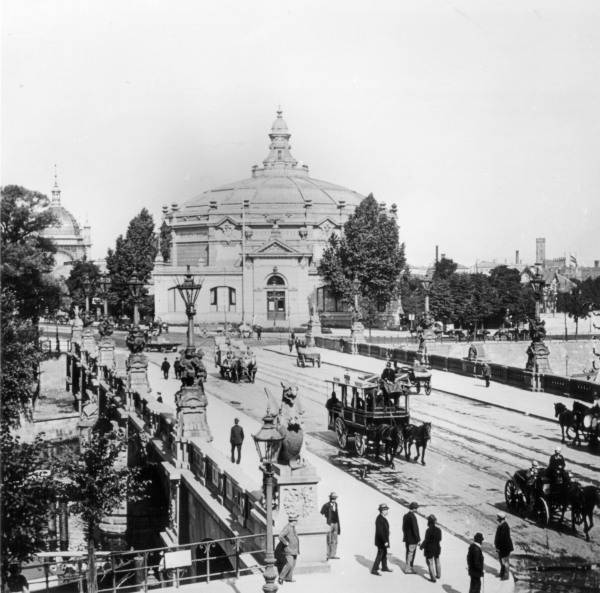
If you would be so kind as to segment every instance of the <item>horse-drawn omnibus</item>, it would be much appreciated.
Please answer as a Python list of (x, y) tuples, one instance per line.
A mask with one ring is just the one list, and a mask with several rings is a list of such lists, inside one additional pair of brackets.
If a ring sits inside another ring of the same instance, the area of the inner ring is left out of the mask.
[(342, 378), (335, 377), (326, 381), (328, 398), (326, 406), (328, 410), (328, 428), (335, 431), (340, 448), (345, 449), (351, 445), (358, 456), (364, 456), (371, 448), (378, 454), (381, 446), (383, 446), (387, 462), (389, 455), (392, 460), (397, 451), (403, 448), (403, 433), (410, 421), (409, 392), (386, 393), (381, 390), (379, 376), (372, 374), (362, 374), (346, 372)]

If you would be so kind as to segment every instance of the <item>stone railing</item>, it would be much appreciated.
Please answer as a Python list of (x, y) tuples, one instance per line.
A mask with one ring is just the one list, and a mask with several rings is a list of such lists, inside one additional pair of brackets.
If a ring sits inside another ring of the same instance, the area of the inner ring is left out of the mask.
[[(515, 367), (489, 363), (493, 381), (532, 391), (541, 391), (551, 394), (576, 398), (591, 403), (600, 397), (600, 384), (596, 383), (547, 374), (531, 372)], [(451, 372), (468, 376), (481, 376), (483, 369), (483, 361), (472, 361), (465, 359), (432, 354), (428, 356), (429, 363), (433, 369)], [(405, 348), (395, 348), (361, 342), (358, 346), (358, 354), (384, 360), (396, 361), (400, 364), (412, 365), (417, 356), (416, 350)], [(332, 338), (315, 336), (315, 346), (350, 354), (352, 353), (352, 343), (346, 338)]]

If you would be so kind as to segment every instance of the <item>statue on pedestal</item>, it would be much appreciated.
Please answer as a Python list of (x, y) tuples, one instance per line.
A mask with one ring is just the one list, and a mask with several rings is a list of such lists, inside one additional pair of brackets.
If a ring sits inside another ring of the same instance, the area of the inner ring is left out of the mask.
[(147, 375), (148, 360), (147, 356), (143, 353), (146, 343), (146, 338), (145, 334), (137, 325), (131, 328), (126, 340), (126, 344), (131, 353), (127, 360), (128, 382), (129, 391), (136, 391), (141, 394), (146, 393), (151, 391)]
[(98, 326), (98, 332), (100, 336), (99, 349), (99, 357), (98, 364), (111, 369), (114, 365), (114, 355), (115, 345), (114, 340), (110, 337), (114, 331), (114, 323), (112, 317), (108, 316), (102, 318)]
[(546, 335), (545, 321), (533, 318), (529, 318), (529, 331), (532, 341), (526, 352), (528, 357), (526, 365), (526, 370), (534, 372), (549, 372), (550, 368), (548, 359), (549, 355), (549, 349), (543, 341)]
[(175, 395), (177, 419), (177, 441), (185, 440), (191, 438), (198, 437), (210, 443), (213, 439), (207, 422), (206, 413), (208, 402), (203, 389), (202, 379), (200, 379), (201, 369), (196, 365), (200, 364), (202, 369), (206, 372), (200, 358), (195, 355), (195, 348), (186, 348), (186, 355), (189, 355), (182, 364), (181, 375), (182, 387)]

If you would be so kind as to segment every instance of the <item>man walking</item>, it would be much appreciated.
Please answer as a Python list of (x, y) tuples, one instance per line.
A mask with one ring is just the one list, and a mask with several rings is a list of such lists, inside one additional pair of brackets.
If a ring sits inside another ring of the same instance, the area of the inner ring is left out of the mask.
[(389, 523), (387, 519), (388, 510), (389, 508), (387, 504), (384, 503), (379, 505), (379, 514), (376, 519), (375, 526), (375, 544), (377, 548), (377, 555), (371, 570), (371, 574), (380, 576), (379, 567), (381, 562), (382, 571), (388, 572), (392, 572), (392, 570), (388, 568), (387, 559), (387, 553), (389, 546)]
[(432, 583), (441, 578), (441, 568), (439, 559), (441, 552), (441, 542), (442, 536), (441, 529), (436, 525), (437, 519), (432, 513), (427, 520), (428, 524), (423, 543), (419, 546), (424, 552), (424, 554)]
[(257, 340), (260, 341), (261, 341), (262, 327), (259, 325), (255, 327), (255, 329), (257, 336)]
[(286, 563), (283, 568), (279, 576), (278, 582), (282, 585), (284, 581), (290, 582), (294, 582), (293, 573), (299, 552), (299, 539), (296, 530), (298, 515), (291, 512), (288, 516), (288, 523), (281, 531), (279, 535), (280, 542), (284, 545), (284, 554), (286, 559)]
[(479, 532), (474, 535), (474, 541), (470, 544), (467, 556), (468, 573), (470, 577), (470, 584), (469, 593), (481, 593), (481, 580), (484, 574), (484, 563), (483, 554), (481, 549), (481, 545), (484, 539), (482, 534)]
[(175, 379), (181, 380), (181, 363), (178, 357), (177, 356), (173, 364)]
[(494, 544), (499, 557), (500, 567), (500, 575), (501, 580), (509, 580), (509, 560), (510, 554), (513, 550), (513, 544), (510, 533), (510, 528), (507, 522), (505, 513), (500, 512), (497, 515), (498, 524), (495, 536)]
[[(244, 438), (244, 433), (243, 429), (239, 424), (239, 418), (234, 418), (234, 424), (231, 429), (230, 433), (231, 455), (231, 462), (239, 464), (241, 457), (241, 449)], [(234, 461), (234, 454), (237, 449), (237, 461)]]
[(491, 379), (491, 370), (489, 364), (485, 361), (482, 368), (482, 375), (485, 382), (486, 389), (487, 388), (489, 388)]
[(417, 547), (420, 541), (420, 536), (418, 524), (416, 516), (414, 512), (418, 507), (418, 503), (412, 502), (409, 506), (409, 511), (404, 515), (402, 528), (403, 532), (403, 541), (405, 542), (406, 552), (406, 573), (411, 574), (415, 572), (413, 566)]
[(161, 369), (163, 373), (164, 379), (168, 379), (169, 371), (171, 366), (166, 357), (165, 357), (163, 362), (161, 366)]
[(327, 536), (328, 559), (340, 559), (337, 555), (337, 551), (338, 535), (341, 533), (340, 528), (339, 515), (337, 503), (337, 495), (335, 492), (331, 492), (329, 496), (329, 501), (323, 505), (320, 512), (325, 518), (330, 528), (330, 530)]

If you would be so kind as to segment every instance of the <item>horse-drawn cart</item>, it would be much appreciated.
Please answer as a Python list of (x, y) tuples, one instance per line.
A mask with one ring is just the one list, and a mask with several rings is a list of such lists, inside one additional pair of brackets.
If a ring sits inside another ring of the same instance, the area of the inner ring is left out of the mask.
[(431, 381), (432, 373), (430, 367), (416, 361), (413, 366), (395, 366), (396, 378), (394, 382), (388, 381), (383, 382), (384, 389), (391, 393), (399, 391), (405, 394), (412, 392), (420, 395), (422, 388), (427, 396), (431, 394)]
[(321, 363), (321, 357), (320, 353), (313, 349), (308, 347), (303, 343), (297, 342), (296, 345), (297, 355), (296, 362), (298, 367), (306, 367), (309, 361), (314, 369), (315, 363), (320, 369)]
[(346, 373), (343, 377), (326, 381), (328, 397), (327, 406), (329, 416), (328, 421), (328, 428), (335, 431), (340, 448), (345, 449), (352, 447), (358, 456), (364, 456), (369, 450), (373, 450), (378, 454), (382, 445), (388, 462), (403, 445), (403, 433), (410, 420), (409, 393), (396, 393), (389, 397), (381, 391), (378, 376), (370, 374), (364, 375)]
[(250, 348), (245, 346), (244, 342), (240, 340), (232, 340), (228, 338), (217, 336), (215, 339), (215, 364), (219, 369), (221, 377), (234, 382), (245, 380), (253, 384), (257, 370), (256, 358)]

